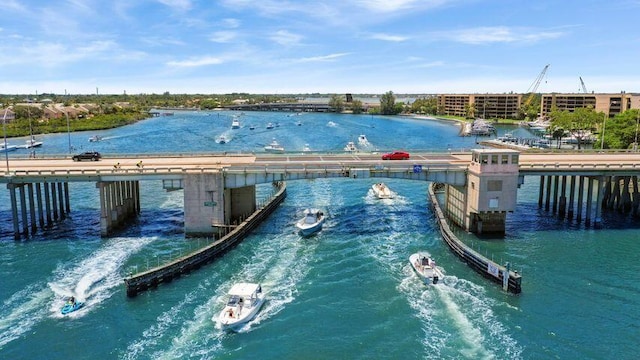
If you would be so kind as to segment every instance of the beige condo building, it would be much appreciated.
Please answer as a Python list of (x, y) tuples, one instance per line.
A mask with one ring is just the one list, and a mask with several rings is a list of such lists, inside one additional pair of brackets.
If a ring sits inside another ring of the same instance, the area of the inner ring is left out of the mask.
[(622, 92), (620, 93), (580, 93), (566, 94), (554, 93), (542, 95), (541, 104), (541, 115), (544, 117), (548, 116), (555, 107), (561, 111), (567, 111), (571, 112), (578, 108), (593, 107), (596, 112), (602, 112), (610, 117), (613, 117), (618, 114), (630, 109), (640, 109), (640, 94)]
[(522, 94), (509, 94), (438, 94), (438, 114), (465, 117), (480, 117), (490, 119), (503, 118), (501, 119), (512, 118), (517, 118), (522, 101)]

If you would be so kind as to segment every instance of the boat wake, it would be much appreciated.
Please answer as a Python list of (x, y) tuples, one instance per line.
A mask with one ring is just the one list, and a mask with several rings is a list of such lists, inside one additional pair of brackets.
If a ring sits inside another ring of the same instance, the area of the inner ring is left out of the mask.
[[(298, 284), (306, 275), (316, 247), (304, 242), (295, 234), (277, 234), (269, 241), (262, 242), (251, 257), (253, 261), (239, 271), (234, 271), (230, 278), (215, 285), (219, 277), (230, 271), (226, 266), (220, 264), (213, 277), (205, 281), (208, 285), (200, 285), (198, 291), (185, 298), (211, 295), (202, 304), (196, 306), (190, 319), (184, 320), (196, 300), (177, 305), (157, 318), (157, 323), (143, 332), (142, 338), (129, 345), (125, 359), (134, 359), (152, 353), (151, 358), (170, 359), (195, 356), (202, 358), (215, 358), (224, 348), (224, 342), (230, 335), (223, 331), (211, 320), (223, 307), (228, 298), (227, 292), (234, 283), (243, 281), (260, 282), (267, 297), (266, 303), (256, 317), (240, 328), (238, 332), (248, 332), (254, 327), (271, 318), (284, 309), (286, 305), (294, 300)], [(160, 338), (176, 331), (172, 327), (179, 323), (183, 324), (177, 335), (173, 337), (169, 349), (157, 349), (160, 345)], [(225, 260), (229, 264), (246, 259), (246, 255), (240, 257), (229, 254)]]
[(43, 304), (47, 302), (51, 295), (51, 291), (43, 284), (34, 284), (14, 294), (1, 305), (0, 310), (0, 349), (9, 342), (19, 338), (31, 329), (34, 325), (42, 320), (47, 315), (47, 311)]
[[(54, 273), (54, 280), (49, 283), (49, 287), (56, 296), (50, 307), (50, 311), (53, 317), (82, 316), (88, 312), (91, 307), (111, 297), (114, 293), (112, 289), (122, 284), (122, 277), (119, 271), (129, 257), (155, 239), (150, 237), (148, 238), (118, 238), (111, 240), (105, 247), (98, 250), (91, 256), (77, 264), (69, 264), (59, 267)], [(68, 315), (61, 315), (60, 310), (68, 296), (73, 296), (86, 303), (81, 310)]]
[[(407, 278), (403, 279), (399, 288), (408, 295), (410, 306), (417, 311), (417, 316), (421, 322), (425, 337), (423, 341), (425, 348), (425, 354), (439, 358), (447, 358), (461, 355), (465, 358), (502, 358), (517, 359), (522, 357), (522, 349), (510, 335), (504, 325), (500, 322), (493, 309), (502, 305), (487, 296), (483, 287), (462, 279), (449, 275), (444, 278), (442, 283), (432, 286), (424, 286), (420, 280), (413, 274), (411, 267), (407, 265), (405, 272), (410, 274)], [(458, 349), (456, 354), (449, 353), (450, 349)]]

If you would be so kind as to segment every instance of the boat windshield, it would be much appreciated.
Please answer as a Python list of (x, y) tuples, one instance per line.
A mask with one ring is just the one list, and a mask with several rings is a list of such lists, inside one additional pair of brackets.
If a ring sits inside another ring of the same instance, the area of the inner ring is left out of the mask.
[(228, 301), (227, 306), (236, 306), (238, 303), (240, 299), (240, 296), (236, 295), (234, 295), (230, 297)]

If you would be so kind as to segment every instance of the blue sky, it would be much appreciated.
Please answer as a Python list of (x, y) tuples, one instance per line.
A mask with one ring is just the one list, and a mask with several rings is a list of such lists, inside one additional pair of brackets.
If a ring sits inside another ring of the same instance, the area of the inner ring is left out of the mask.
[(178, 93), (223, 93), (238, 92), (283, 94), (292, 93), (409, 93), (526, 92), (547, 63), (551, 64), (538, 92), (580, 92), (580, 75), (591, 92), (640, 92), (640, 0), (335, 0), (296, 1), (252, 0), (0, 0), (2, 19), (0, 25), (0, 94), (66, 93), (77, 94), (99, 93), (103, 94)]

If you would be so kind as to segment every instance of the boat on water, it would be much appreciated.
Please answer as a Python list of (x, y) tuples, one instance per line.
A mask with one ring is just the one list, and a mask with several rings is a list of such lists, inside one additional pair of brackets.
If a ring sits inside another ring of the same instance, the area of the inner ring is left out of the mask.
[(271, 122), (267, 124), (266, 129), (273, 129), (274, 127), (273, 122), (272, 124)]
[(217, 322), (223, 329), (234, 330), (234, 331), (254, 318), (264, 303), (265, 301), (265, 294), (262, 292), (261, 285), (256, 283), (235, 283), (228, 292), (229, 298), (224, 308), (217, 317), (213, 316), (212, 321)]
[(240, 127), (240, 122), (238, 118), (236, 117), (234, 117), (232, 121), (232, 126), (231, 124), (232, 129), (239, 129)]
[(357, 152), (358, 150), (354, 142), (353, 141), (349, 141), (345, 147), (344, 146), (344, 151), (349, 152)]
[(98, 142), (103, 140), (103, 137), (98, 135), (94, 135), (89, 138), (89, 142)]
[(281, 145), (274, 139), (271, 143), (265, 146), (264, 148), (266, 152), (275, 153), (284, 153), (285, 151), (284, 147)]
[(6, 148), (4, 143), (3, 143), (1, 144), (0, 145), (0, 152), (8, 152), (17, 150), (17, 146), (13, 145), (8, 145), (7, 143)]
[(435, 260), (431, 257), (429, 253), (423, 252), (419, 252), (411, 255), (410, 254), (409, 261), (415, 272), (421, 277), (426, 284), (436, 284), (445, 277), (441, 270), (437, 268)]
[(217, 142), (220, 144), (224, 144), (228, 142), (230, 140), (228, 139), (223, 135), (222, 135), (218, 137)]
[(82, 302), (76, 301), (74, 297), (70, 297), (62, 308), (61, 311), (62, 314), (65, 315), (78, 310), (79, 309), (84, 306), (84, 302)]
[(255, 129), (255, 125), (250, 125), (249, 128), (249, 130), (254, 130)]
[(311, 148), (310, 148), (309, 144), (305, 144), (302, 151), (303, 153), (307, 153), (312, 152)]
[(386, 184), (382, 183), (377, 183), (373, 185), (372, 184), (372, 189), (377, 198), (382, 199), (389, 199), (393, 197), (393, 193), (392, 192)]
[(302, 122), (301, 121), (297, 121), (296, 124), (297, 126), (301, 126), (302, 124)]
[(37, 141), (34, 137), (30, 137), (32, 138), (26, 140), (25, 148), (29, 149), (30, 148), (40, 147), (44, 144), (43, 143), (42, 141)]
[(363, 146), (365, 146), (369, 143), (367, 138), (366, 135), (362, 134), (358, 136), (358, 143)]
[(323, 212), (318, 209), (306, 209), (304, 212), (304, 217), (296, 222), (296, 226), (299, 230), (299, 233), (304, 236), (308, 236), (321, 230), (325, 220), (325, 216)]

